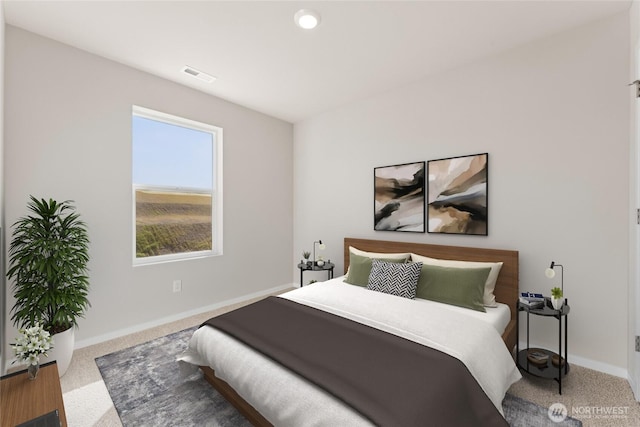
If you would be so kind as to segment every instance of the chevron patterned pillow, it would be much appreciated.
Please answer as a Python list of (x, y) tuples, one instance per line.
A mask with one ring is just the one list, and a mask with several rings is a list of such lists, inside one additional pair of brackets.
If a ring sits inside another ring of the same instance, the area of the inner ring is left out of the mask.
[(417, 284), (421, 272), (422, 266), (422, 262), (408, 263), (395, 263), (372, 258), (372, 266), (367, 285), (367, 289), (411, 299), (415, 299)]

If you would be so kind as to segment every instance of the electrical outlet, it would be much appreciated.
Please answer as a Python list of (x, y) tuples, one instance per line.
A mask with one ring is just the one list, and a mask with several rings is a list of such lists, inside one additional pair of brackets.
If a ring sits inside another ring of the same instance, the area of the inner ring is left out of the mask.
[(174, 293), (181, 292), (182, 288), (182, 281), (180, 280), (174, 280), (173, 283), (173, 291)]
[(640, 352), (640, 336), (636, 336), (635, 339), (635, 350), (636, 352)]

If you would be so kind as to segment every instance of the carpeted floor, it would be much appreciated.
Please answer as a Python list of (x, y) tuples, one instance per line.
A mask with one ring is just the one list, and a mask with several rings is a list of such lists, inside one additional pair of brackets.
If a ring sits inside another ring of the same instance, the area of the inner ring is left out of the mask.
[[(569, 374), (563, 382), (563, 396), (557, 395), (557, 383), (527, 375), (508, 390), (512, 396), (534, 402), (544, 408), (558, 402), (563, 404), (568, 408), (569, 414), (581, 420), (585, 427), (598, 426), (606, 427), (610, 426), (631, 427), (640, 426), (640, 409), (626, 380), (599, 372), (573, 365)], [(122, 424), (105, 386), (95, 361), (96, 358), (158, 338), (199, 324), (211, 317), (245, 304), (236, 304), (222, 309), (192, 317), (106, 342), (76, 350), (69, 369), (61, 381), (69, 427), (118, 427)], [(598, 413), (616, 407), (623, 413), (615, 416)], [(554, 426), (558, 424), (551, 423), (546, 425)]]

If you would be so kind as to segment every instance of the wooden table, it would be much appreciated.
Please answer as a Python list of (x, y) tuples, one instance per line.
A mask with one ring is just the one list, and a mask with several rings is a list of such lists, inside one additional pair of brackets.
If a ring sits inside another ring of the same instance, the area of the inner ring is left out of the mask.
[(55, 361), (41, 365), (36, 380), (30, 380), (25, 370), (3, 376), (0, 380), (0, 427), (13, 427), (19, 424), (48, 413), (57, 409), (62, 427), (66, 427), (67, 425), (57, 365)]

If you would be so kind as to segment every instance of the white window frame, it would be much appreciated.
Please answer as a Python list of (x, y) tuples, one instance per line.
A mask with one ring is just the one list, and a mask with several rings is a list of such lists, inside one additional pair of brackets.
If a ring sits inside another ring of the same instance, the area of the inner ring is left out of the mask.
[[(135, 116), (209, 133), (213, 135), (212, 159), (213, 177), (213, 186), (211, 190), (212, 202), (212, 250), (179, 253), (138, 258), (136, 254), (136, 190), (140, 189), (144, 190), (165, 189), (168, 187), (158, 187), (142, 185), (135, 185), (131, 181), (132, 193), (132, 251), (133, 265), (137, 266), (184, 260), (195, 259), (223, 255), (223, 129), (219, 127), (134, 105), (132, 109), (132, 118)], [(188, 188), (174, 187), (182, 192), (192, 192), (195, 190)]]

